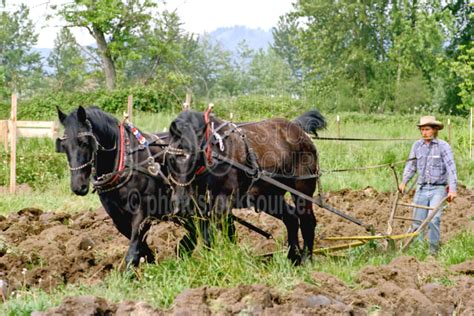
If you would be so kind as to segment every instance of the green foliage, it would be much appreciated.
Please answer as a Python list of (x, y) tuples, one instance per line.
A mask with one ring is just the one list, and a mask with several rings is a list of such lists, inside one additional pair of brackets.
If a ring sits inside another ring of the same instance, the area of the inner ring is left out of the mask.
[[(250, 95), (246, 96), (240, 96), (229, 98), (216, 99), (214, 103), (216, 106), (213, 111), (215, 112), (217, 116), (226, 119), (230, 119), (230, 113), (233, 113), (233, 121), (237, 121), (256, 120), (270, 117), (278, 117), (295, 118), (303, 113), (305, 109), (310, 109), (311, 105), (306, 104), (303, 100), (292, 98), (288, 96), (273, 96)], [(198, 109), (204, 110), (208, 105), (198, 106)]]
[(101, 65), (104, 71), (107, 89), (112, 91), (116, 86), (116, 64), (121, 58), (128, 59), (136, 59), (140, 58), (134, 48), (137, 47), (139, 40), (149, 28), (152, 17), (150, 10), (157, 6), (153, 1), (147, 0), (130, 0), (125, 2), (120, 0), (74, 0), (63, 5), (59, 13), (70, 25), (79, 27), (86, 28), (96, 41), (101, 60)]
[[(26, 183), (35, 189), (42, 190), (49, 184), (52, 183), (65, 176), (67, 169), (67, 165), (63, 157), (54, 153), (54, 143), (49, 139), (44, 139), (43, 138), (30, 140), (26, 139), (19, 139), (17, 150), (17, 183), (21, 184)], [(6, 186), (9, 182), (9, 154), (0, 149), (0, 159), (2, 163), (0, 166), (0, 186)]]
[(27, 94), (31, 94), (31, 90), (34, 85), (38, 83), (41, 78), (41, 66), (39, 53), (35, 52), (31, 52), (32, 47), (36, 44), (38, 35), (35, 33), (34, 24), (29, 18), (29, 10), (26, 5), (21, 4), (16, 12), (1, 11), (0, 16), (0, 41), (1, 45), (0, 54), (0, 83), (3, 83), (0, 97), (4, 98), (8, 98), (10, 92), (17, 91)]
[[(461, 104), (457, 104), (457, 108), (463, 112), (468, 112), (471, 107), (474, 107), (474, 46), (471, 41), (467, 46), (460, 46), (459, 48), (460, 54), (455, 60), (451, 62), (451, 71), (457, 76), (458, 80), (457, 86), (459, 90), (458, 94), (461, 100)], [(472, 16), (474, 17), (474, 13)]]
[[(164, 111), (168, 112), (177, 109), (181, 109), (180, 102), (184, 99), (184, 95), (175, 95), (171, 90), (160, 90), (160, 87), (150, 86), (145, 87), (140, 86), (124, 89), (111, 91), (101, 90), (97, 90), (90, 92), (65, 92), (61, 91), (55, 94), (50, 94), (38, 95), (32, 98), (19, 101), (18, 110), (18, 119), (25, 120), (55, 120), (57, 117), (56, 107), (60, 108), (64, 111), (70, 111), (81, 105), (86, 107), (91, 105), (95, 105), (110, 113), (121, 114), (127, 109), (127, 101), (128, 95), (133, 95), (134, 110), (148, 112), (152, 112), (156, 113)], [(0, 108), (0, 118), (8, 118), (10, 109), (8, 104), (3, 104)]]
[[(275, 48), (278, 54), (286, 60), (295, 74), (304, 79), (302, 83), (307, 97), (324, 109), (335, 107), (340, 110), (360, 110), (364, 112), (383, 112), (389, 110), (393, 111), (410, 112), (417, 108), (443, 110), (448, 112), (454, 108), (453, 99), (447, 91), (453, 85), (444, 64), (447, 59), (445, 43), (449, 42), (455, 32), (455, 24), (450, 10), (445, 10), (438, 1), (395, 1), (389, 2), (381, 0), (368, 2), (313, 0), (304, 0), (295, 5), (295, 11), (282, 17), (273, 33), (275, 38)], [(459, 4), (463, 8), (468, 5), (463, 2)]]
[(86, 69), (86, 60), (82, 57), (80, 48), (77, 43), (72, 33), (67, 28), (63, 28), (58, 35), (55, 41), (55, 46), (48, 59), (48, 64), (54, 71), (53, 77), (54, 75), (53, 91), (74, 91), (81, 87), (85, 81)]

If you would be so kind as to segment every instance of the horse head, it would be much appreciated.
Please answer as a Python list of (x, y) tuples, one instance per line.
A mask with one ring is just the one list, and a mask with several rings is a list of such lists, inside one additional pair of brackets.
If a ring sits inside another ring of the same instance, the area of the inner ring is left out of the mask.
[[(65, 153), (67, 156), (69, 168), (71, 175), (71, 189), (75, 194), (83, 196), (87, 194), (89, 190), (89, 185), (91, 176), (95, 171), (98, 150), (104, 150), (104, 148), (99, 142), (99, 137), (94, 129), (90, 112), (86, 111), (81, 105), (78, 109), (67, 115), (57, 108), (58, 117), (60, 122), (64, 127), (64, 135), (56, 139), (56, 152)], [(97, 108), (91, 108), (92, 111), (100, 112)], [(113, 139), (107, 143), (114, 143)]]
[(207, 125), (203, 113), (191, 111), (187, 111), (180, 114), (170, 125), (170, 142), (166, 152), (166, 163), (169, 169), (169, 179), (173, 192), (171, 198), (174, 215), (187, 210), (190, 206), (190, 198), (194, 193), (193, 183), (197, 174), (201, 168), (205, 168), (205, 162), (202, 147), (206, 142), (206, 131)]

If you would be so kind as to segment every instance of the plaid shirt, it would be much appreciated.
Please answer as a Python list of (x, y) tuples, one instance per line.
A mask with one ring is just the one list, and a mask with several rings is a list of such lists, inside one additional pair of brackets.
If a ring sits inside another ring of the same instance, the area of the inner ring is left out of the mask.
[(414, 175), (418, 171), (419, 176), (417, 183), (420, 184), (436, 184), (440, 185), (448, 183), (448, 175), (449, 177), (449, 190), (456, 193), (457, 187), (457, 180), (456, 167), (450, 145), (446, 142), (435, 138), (431, 140), (427, 145), (423, 139), (416, 141), (413, 145), (409, 156), (409, 160), (406, 164), (403, 175), (403, 183), (407, 183)]

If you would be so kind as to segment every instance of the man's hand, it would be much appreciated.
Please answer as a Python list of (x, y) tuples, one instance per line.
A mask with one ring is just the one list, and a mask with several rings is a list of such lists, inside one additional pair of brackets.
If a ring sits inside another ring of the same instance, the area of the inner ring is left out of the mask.
[(450, 202), (451, 202), (456, 198), (457, 194), (458, 193), (450, 191), (448, 192), (447, 201)]
[(405, 183), (401, 182), (403, 183), (400, 183), (399, 188), (399, 192), (403, 194), (404, 192), (405, 187)]

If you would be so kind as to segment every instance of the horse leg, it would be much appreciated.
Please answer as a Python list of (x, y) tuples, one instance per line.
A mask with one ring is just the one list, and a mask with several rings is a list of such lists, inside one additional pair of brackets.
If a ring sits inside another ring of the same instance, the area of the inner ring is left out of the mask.
[[(301, 258), (299, 245), (298, 238), (298, 219), (295, 213), (295, 209), (290, 205), (286, 203), (283, 196), (277, 195), (279, 196), (269, 196), (265, 199), (264, 203), (259, 203), (255, 206), (259, 209), (283, 221), (287, 231), (287, 238), (289, 250), (288, 251), (288, 258), (293, 264), (298, 265), (301, 263)], [(273, 200), (276, 203), (272, 203)]]
[(233, 205), (230, 196), (226, 194), (221, 193), (212, 198), (213, 202), (211, 206), (212, 212), (212, 217), (217, 226), (223, 233), (227, 235), (228, 239), (232, 242), (236, 242), (236, 230), (233, 217), (231, 216), (232, 212), (231, 207)]
[(282, 197), (282, 202), (283, 204), (281, 209), (284, 210), (282, 215), (282, 219), (286, 227), (287, 231), (288, 244), (289, 248), (288, 254), (288, 258), (293, 264), (298, 265), (301, 263), (301, 259), (299, 243), (298, 238), (298, 219), (295, 213), (294, 208), (285, 202)]
[(196, 226), (192, 218), (186, 218), (182, 224), (183, 226), (187, 231), (187, 232), (179, 242), (178, 245), (178, 254), (181, 258), (185, 256), (185, 255), (189, 255), (195, 249), (197, 242), (197, 235)]
[[(312, 202), (306, 200), (295, 195), (292, 195), (296, 210), (296, 213), (299, 219), (299, 224), (301, 229), (303, 240), (303, 247), (302, 260), (304, 261), (308, 259), (311, 260), (312, 258), (314, 243), (315, 234), (315, 230), (317, 223), (315, 215), (314, 215)], [(314, 185), (309, 185), (308, 187), (308, 182), (300, 181), (296, 181), (296, 190), (304, 193), (312, 197), (314, 190)]]
[(142, 209), (138, 209), (133, 217), (132, 222), (132, 229), (129, 247), (126, 258), (127, 267), (136, 266), (140, 263), (140, 258), (144, 256), (147, 262), (154, 262), (154, 257), (153, 253), (146, 243), (144, 239), (146, 233), (151, 226), (151, 222), (146, 221), (146, 217)]

